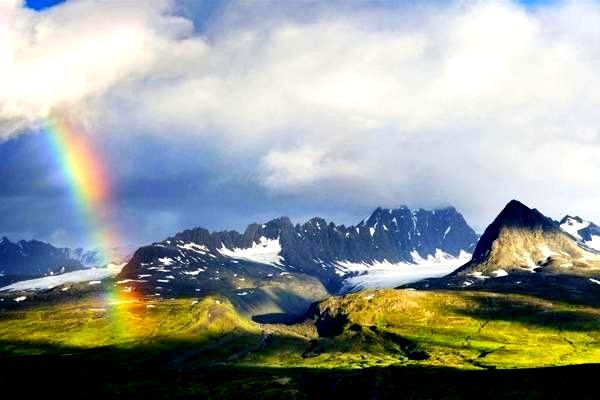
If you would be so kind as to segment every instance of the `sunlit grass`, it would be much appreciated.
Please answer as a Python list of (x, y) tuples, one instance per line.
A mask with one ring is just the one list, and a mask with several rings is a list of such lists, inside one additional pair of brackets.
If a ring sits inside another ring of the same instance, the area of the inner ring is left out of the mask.
[(0, 323), (0, 340), (7, 342), (26, 341), (32, 343), (55, 344), (65, 347), (90, 348), (105, 346), (135, 346), (151, 341), (155, 342), (160, 340), (205, 341), (236, 329), (251, 332), (257, 332), (257, 326), (239, 315), (228, 301), (213, 297), (208, 297), (199, 301), (190, 299), (164, 300), (158, 301), (138, 300), (134, 302), (117, 302), (109, 304), (101, 299), (92, 298), (59, 305), (41, 306), (21, 311), (6, 312)]
[[(199, 299), (156, 300), (147, 298), (109, 304), (105, 299), (92, 296), (62, 304), (42, 305), (15, 311), (4, 311), (0, 321), (0, 339), (3, 353), (50, 352), (53, 346), (63, 352), (67, 349), (86, 349), (110, 346), (114, 348), (145, 348), (157, 353), (179, 347), (198, 349), (198, 354), (189, 350), (176, 362), (213, 363), (254, 367), (306, 367), (322, 369), (350, 369), (392, 365), (457, 367), (462, 369), (538, 367), (600, 362), (600, 309), (548, 301), (526, 296), (468, 292), (426, 292), (403, 290), (381, 290), (328, 299), (320, 305), (321, 313), (332, 315), (343, 314), (348, 321), (336, 337), (320, 337), (312, 321), (294, 325), (260, 325), (241, 315), (226, 298), (211, 296)], [(415, 358), (411, 351), (428, 355)]]

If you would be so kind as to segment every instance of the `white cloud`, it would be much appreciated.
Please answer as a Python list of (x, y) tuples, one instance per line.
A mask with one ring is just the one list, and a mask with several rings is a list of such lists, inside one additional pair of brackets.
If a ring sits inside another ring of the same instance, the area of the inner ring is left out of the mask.
[[(0, 52), (10, 55), (0, 60), (0, 117), (5, 136), (30, 123), (36, 123), (54, 109), (79, 109), (98, 132), (142, 132), (211, 142), (225, 158), (256, 160), (258, 182), (276, 193), (285, 192), (333, 197), (331, 189), (360, 204), (437, 206), (452, 203), (481, 225), (487, 222), (509, 198), (518, 197), (556, 216), (568, 210), (596, 218), (600, 187), (594, 183), (600, 174), (599, 120), (600, 88), (600, 7), (592, 1), (563, 2), (529, 11), (509, 1), (464, 1), (444, 6), (410, 6), (366, 12), (364, 7), (344, 7), (340, 13), (323, 6), (309, 18), (295, 19), (280, 9), (264, 25), (256, 18), (242, 24), (232, 24), (241, 11), (230, 8), (210, 37), (190, 35), (189, 21), (171, 16), (173, 4), (167, 1), (130, 1), (96, 2), (79, 0), (38, 16), (9, 4), (0, 14)], [(269, 12), (256, 3), (255, 15)]]
[(287, 190), (303, 189), (308, 185), (326, 180), (337, 182), (350, 181), (361, 178), (366, 178), (363, 174), (359, 160), (355, 162), (347, 159), (333, 152), (328, 154), (322, 151), (308, 148), (301, 148), (296, 150), (284, 151), (275, 150), (270, 152), (263, 158), (261, 175), (264, 179), (264, 183), (270, 187), (275, 188), (283, 187)]
[(11, 0), (0, 5), (0, 122), (2, 129), (0, 137), (12, 134), (17, 130), (38, 124), (51, 113), (59, 109), (75, 113), (86, 110), (86, 103), (95, 97), (103, 95), (116, 84), (142, 79), (153, 72), (149, 69), (169, 40), (191, 32), (192, 26), (188, 21), (164, 15), (171, 3), (164, 0), (153, 0), (142, 2), (130, 0), (111, 0), (100, 2), (87, 0), (73, 1), (44, 13), (38, 13), (22, 8), (22, 1)]

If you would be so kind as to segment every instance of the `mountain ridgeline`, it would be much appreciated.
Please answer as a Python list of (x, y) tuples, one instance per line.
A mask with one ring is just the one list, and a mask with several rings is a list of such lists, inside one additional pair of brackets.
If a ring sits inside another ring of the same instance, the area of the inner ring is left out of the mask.
[[(351, 272), (344, 268), (345, 263), (371, 265), (375, 263), (410, 264), (437, 257), (453, 258), (472, 252), (479, 237), (453, 207), (430, 211), (421, 209), (413, 211), (406, 207), (395, 209), (377, 208), (371, 216), (354, 226), (337, 225), (320, 218), (314, 218), (303, 224), (293, 224), (288, 217), (281, 217), (262, 224), (250, 224), (242, 234), (235, 231), (211, 232), (201, 227), (184, 231), (164, 241), (140, 248), (120, 274), (119, 279), (136, 280), (148, 291), (164, 296), (185, 292), (227, 292), (240, 303), (251, 303), (250, 307), (275, 301), (280, 306), (281, 301), (305, 305), (330, 293), (338, 293), (343, 281)], [(261, 301), (248, 301), (257, 296)], [(289, 308), (289, 303), (282, 308)]]
[(391, 263), (414, 262), (415, 252), (424, 259), (440, 250), (452, 256), (459, 256), (461, 251), (470, 252), (474, 249), (478, 236), (468, 225), (462, 216), (453, 208), (430, 211), (424, 210), (412, 211), (406, 207), (396, 209), (385, 209), (379, 208), (367, 219), (354, 226), (336, 225), (321, 218), (314, 218), (303, 224), (293, 225), (288, 217), (277, 218), (264, 224), (250, 224), (243, 234), (233, 231), (210, 233), (202, 227), (180, 233), (169, 239), (170, 242), (198, 243), (205, 246), (213, 252), (220, 253), (219, 249), (245, 249), (255, 247), (266, 240), (278, 241), (279, 255), (283, 264), (290, 268), (322, 277), (327, 285), (335, 285), (337, 281), (336, 263), (342, 261), (346, 262), (367, 263), (387, 261)]
[(20, 280), (39, 277), (51, 274), (55, 274), (72, 271), (98, 265), (99, 255), (96, 251), (86, 251), (82, 249), (58, 248), (48, 243), (35, 240), (13, 242), (5, 237), (0, 240), (0, 282), (5, 283)]

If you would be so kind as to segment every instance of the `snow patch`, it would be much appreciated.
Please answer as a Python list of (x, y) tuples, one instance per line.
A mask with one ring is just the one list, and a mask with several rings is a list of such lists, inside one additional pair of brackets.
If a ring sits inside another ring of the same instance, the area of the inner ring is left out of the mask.
[(560, 228), (574, 237), (578, 240), (582, 240), (581, 236), (579, 235), (578, 231), (584, 229), (590, 225), (590, 222), (586, 221), (579, 222), (572, 218), (567, 218), (566, 222), (560, 225)]
[(469, 274), (468, 275), (478, 279), (487, 279), (491, 277), (485, 275), (481, 272), (480, 271), (476, 271)]
[(499, 270), (492, 271), (492, 274), (496, 275), (494, 276), (497, 277), (502, 277), (510, 275), (508, 273), (508, 272), (503, 269), (497, 269)]
[(591, 235), (591, 240), (587, 241), (584, 242), (585, 245), (595, 250), (596, 250), (600, 251), (600, 236), (595, 235)]
[(430, 256), (426, 259), (415, 257), (419, 254), (415, 251), (412, 259), (418, 259), (419, 263), (412, 263), (406, 262), (394, 263), (384, 260), (380, 262), (364, 263), (354, 263), (346, 261), (335, 262), (336, 274), (343, 276), (350, 275), (343, 281), (340, 293), (345, 293), (368, 289), (391, 288), (429, 278), (435, 278), (447, 275), (471, 259), (471, 254), (461, 251), (459, 257), (453, 257), (441, 251), (437, 252), (437, 257)]
[(206, 271), (202, 268), (198, 268), (197, 270), (191, 271), (183, 271), (183, 274), (192, 276), (196, 276), (200, 273)]
[(600, 280), (595, 280), (597, 279), (590, 278), (589, 280), (593, 283), (600, 285)]
[(280, 255), (282, 249), (279, 239), (269, 239), (263, 236), (259, 238), (259, 243), (253, 242), (251, 248), (237, 248), (229, 249), (224, 246), (218, 250), (222, 255), (230, 258), (249, 261), (274, 266), (281, 267), (283, 258)]
[(158, 261), (165, 266), (169, 266), (174, 264), (174, 260), (172, 258), (168, 257), (161, 257), (163, 258), (159, 258)]
[(201, 254), (206, 254), (209, 250), (206, 246), (195, 243), (190, 242), (183, 245), (177, 245), (179, 248), (192, 251)]
[(448, 234), (451, 230), (452, 226), (447, 226), (449, 227), (445, 230), (442, 240), (444, 240)]
[(442, 265), (444, 264), (457, 265), (457, 262), (461, 262), (460, 266), (461, 265), (467, 262), (471, 259), (471, 255), (463, 250), (461, 250), (458, 257), (455, 257), (439, 249), (436, 249), (434, 255), (428, 255), (426, 259), (422, 258), (418, 251), (414, 250), (410, 252), (411, 256), (415, 264), (422, 265)]
[(126, 264), (115, 265), (117, 264), (110, 264), (105, 268), (94, 268), (81, 270), (29, 280), (22, 281), (0, 288), (0, 291), (25, 291), (44, 290), (49, 289), (69, 283), (75, 283), (97, 281), (112, 277), (117, 275)]
[(131, 282), (139, 282), (137, 283), (148, 282), (144, 280), (126, 279), (125, 279), (123, 280), (118, 281), (115, 283), (119, 285)]

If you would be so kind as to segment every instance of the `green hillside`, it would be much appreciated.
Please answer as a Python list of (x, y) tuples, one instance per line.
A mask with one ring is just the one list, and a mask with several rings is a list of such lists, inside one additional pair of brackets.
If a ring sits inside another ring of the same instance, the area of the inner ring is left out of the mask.
[(254, 398), (320, 398), (324, 395), (395, 398), (399, 390), (408, 398), (469, 399), (477, 393), (487, 393), (487, 398), (560, 398), (575, 391), (578, 399), (593, 398), (595, 391), (585, 377), (598, 373), (600, 357), (600, 310), (592, 307), (547, 301), (528, 296), (449, 291), (378, 290), (331, 298), (314, 306), (306, 320), (293, 325), (258, 324), (241, 315), (228, 300), (219, 296), (208, 296), (201, 299), (134, 299), (115, 301), (93, 294), (61, 303), (43, 303), (1, 311), (0, 320), (0, 385), (26, 394), (62, 397), (65, 379), (69, 382), (70, 395), (88, 396), (91, 390), (106, 397), (246, 398), (251, 393)]

